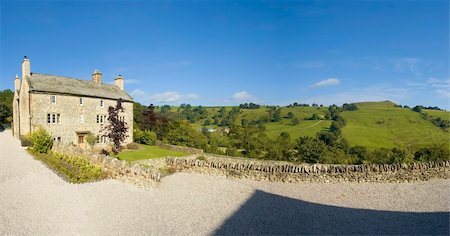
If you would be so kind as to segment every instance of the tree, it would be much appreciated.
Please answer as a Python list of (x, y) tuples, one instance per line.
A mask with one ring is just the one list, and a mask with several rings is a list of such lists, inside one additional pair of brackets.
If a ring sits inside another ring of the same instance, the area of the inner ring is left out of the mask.
[(295, 117), (293, 112), (288, 112), (287, 117), (285, 118), (291, 119)]
[(0, 124), (3, 123), (8, 123), (12, 121), (12, 109), (13, 97), (14, 95), (12, 91), (8, 89), (0, 92)]
[(108, 111), (108, 119), (109, 123), (104, 129), (106, 130), (108, 138), (113, 141), (113, 146), (112, 150), (114, 154), (118, 154), (121, 150), (121, 145), (125, 140), (126, 137), (128, 137), (127, 133), (128, 129), (128, 125), (127, 124), (124, 120), (120, 118), (120, 113), (125, 111), (122, 105), (122, 101), (123, 100), (119, 99), (115, 107), (111, 106), (109, 106)]
[(420, 105), (416, 105), (418, 106), (415, 106), (412, 110), (416, 112), (419, 112), (420, 113), (424, 107)]
[(327, 145), (320, 140), (315, 139), (310, 137), (300, 137), (296, 142), (295, 148), (296, 152), (297, 150), (296, 155), (299, 159), (299, 161), (304, 161), (308, 163), (318, 163), (329, 153)]
[(298, 125), (300, 123), (298, 118), (293, 118), (291, 121), (292, 125)]

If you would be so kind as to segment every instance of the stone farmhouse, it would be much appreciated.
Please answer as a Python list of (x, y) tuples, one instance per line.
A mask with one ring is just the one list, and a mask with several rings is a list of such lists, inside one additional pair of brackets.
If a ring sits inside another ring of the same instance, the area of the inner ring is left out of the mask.
[(128, 124), (128, 135), (124, 144), (132, 142), (133, 118), (133, 100), (124, 89), (124, 78), (120, 75), (116, 78), (113, 85), (102, 83), (102, 74), (96, 69), (92, 76), (92, 80), (83, 80), (60, 76), (36, 73), (30, 72), (30, 61), (26, 56), (22, 63), (22, 80), (16, 75), (14, 86), (13, 115), (13, 135), (18, 138), (28, 134), (40, 126), (52, 134), (54, 141), (79, 146), (83, 148), (87, 147), (87, 136), (92, 133), (97, 139), (97, 146), (104, 146), (109, 144), (108, 139), (101, 130), (103, 126), (107, 124), (108, 106), (115, 106), (118, 100), (122, 98), (124, 110), (120, 117)]

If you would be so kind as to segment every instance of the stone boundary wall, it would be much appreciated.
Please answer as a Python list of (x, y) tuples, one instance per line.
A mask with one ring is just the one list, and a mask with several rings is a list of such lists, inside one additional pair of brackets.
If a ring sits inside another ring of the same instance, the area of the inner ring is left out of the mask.
[(68, 145), (56, 144), (56, 142), (53, 146), (52, 151), (61, 153), (63, 154), (79, 156), (85, 157), (90, 163), (98, 165), (108, 173), (110, 178), (115, 178), (128, 177), (140, 179), (145, 180), (152, 180), (156, 182), (160, 182), (162, 176), (160, 171), (148, 168), (143, 167), (137, 163), (129, 163), (126, 161), (121, 161), (113, 157), (108, 156), (95, 153), (91, 151), (79, 148), (74, 146)]
[(240, 158), (211, 156), (208, 154), (204, 154), (202, 159), (198, 158), (175, 158), (169, 157), (165, 159), (167, 164), (180, 172), (191, 172), (218, 175), (222, 176), (258, 180), (280, 181), (287, 182), (301, 182), (305, 181), (312, 182), (402, 182), (421, 181), (439, 178), (450, 179), (450, 161), (443, 161), (422, 163), (402, 164), (384, 164), (350, 165), (318, 164), (297, 164), (285, 162), (264, 161)]
[(182, 146), (178, 146), (164, 143), (158, 140), (155, 143), (156, 146), (167, 149), (171, 150), (176, 151), (184, 152), (192, 154), (202, 154), (204, 151), (201, 149), (194, 148)]

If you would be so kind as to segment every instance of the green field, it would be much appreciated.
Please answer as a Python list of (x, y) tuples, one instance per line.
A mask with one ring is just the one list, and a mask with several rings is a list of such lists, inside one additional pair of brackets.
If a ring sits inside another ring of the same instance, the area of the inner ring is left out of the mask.
[(446, 120), (450, 120), (450, 112), (448, 111), (431, 110), (429, 110), (423, 109), (422, 112), (424, 112), (431, 116), (435, 118), (439, 117)]
[(351, 145), (361, 145), (371, 149), (382, 147), (392, 147), (396, 146), (413, 147), (419, 147), (425, 145), (436, 143), (444, 143), (450, 141), (450, 137), (448, 133), (433, 125), (431, 122), (421, 118), (420, 114), (409, 109), (393, 107), (393, 104), (389, 102), (379, 102), (375, 103), (358, 103), (360, 109), (356, 111), (346, 111), (341, 113), (342, 117), (347, 121), (347, 125), (343, 129), (343, 136), (349, 141)]
[[(397, 146), (410, 147), (415, 148), (435, 143), (444, 143), (450, 141), (450, 134), (442, 129), (436, 126), (430, 121), (425, 119), (418, 113), (411, 110), (412, 109), (394, 107), (394, 103), (387, 101), (382, 102), (366, 102), (358, 103), (359, 110), (355, 111), (345, 111), (340, 114), (347, 121), (347, 125), (342, 130), (343, 136), (349, 141), (350, 145), (361, 145), (371, 149), (383, 147), (389, 148)], [(292, 141), (302, 136), (309, 136), (314, 137), (318, 132), (329, 129), (332, 120), (306, 120), (315, 113), (323, 117), (328, 109), (328, 107), (281, 107), (281, 113), (282, 119), (278, 122), (269, 122), (265, 124), (266, 129), (265, 133), (271, 138), (275, 138), (279, 136), (281, 132), (286, 132), (290, 133)], [(267, 115), (267, 107), (262, 107), (258, 109), (241, 109), (235, 123), (240, 125), (242, 119), (253, 120), (257, 120)], [(447, 120), (450, 120), (450, 111), (422, 110), (433, 117), (440, 117)], [(208, 119), (213, 121), (212, 117), (218, 113), (220, 107), (204, 107), (208, 112)], [(285, 118), (291, 111), (300, 122), (298, 125), (292, 125), (290, 119)], [(202, 119), (191, 125), (197, 129), (200, 130), (205, 119)], [(218, 128), (214, 125), (210, 125), (206, 128)], [(227, 113), (233, 108), (229, 106), (226, 109)]]
[[(296, 118), (300, 120), (299, 125), (291, 125), (291, 120), (283, 117), (280, 122), (270, 122), (265, 124), (266, 128), (265, 132), (269, 137), (274, 138), (279, 136), (281, 132), (287, 132), (291, 134), (291, 140), (294, 140), (302, 136), (309, 136), (314, 137), (318, 132), (329, 128), (331, 121), (327, 120), (303, 120), (310, 117), (315, 113), (322, 116), (327, 112), (327, 107), (321, 107), (317, 108), (311, 107), (283, 107), (281, 110), (281, 116), (286, 117), (289, 112), (292, 112)], [(237, 124), (241, 124), (241, 119), (253, 120), (257, 120), (263, 116), (267, 115), (267, 107), (262, 107), (258, 109), (241, 109), (239, 114), (235, 122)], [(215, 108), (205, 107), (209, 115), (207, 119), (213, 120), (212, 117), (217, 114), (220, 108), (214, 107)], [(202, 125), (205, 119), (203, 119), (192, 124), (193, 127), (199, 130), (203, 127)], [(216, 128), (219, 126), (212, 125), (207, 126), (207, 128)], [(225, 107), (227, 112), (233, 108), (231, 107)]]
[(130, 149), (122, 151), (117, 156), (117, 158), (121, 160), (132, 161), (157, 158), (170, 156), (173, 157), (177, 157), (189, 155), (187, 153), (175, 151), (170, 150), (161, 148), (157, 146), (152, 146), (139, 144), (138, 143), (139, 149), (135, 150), (130, 150)]

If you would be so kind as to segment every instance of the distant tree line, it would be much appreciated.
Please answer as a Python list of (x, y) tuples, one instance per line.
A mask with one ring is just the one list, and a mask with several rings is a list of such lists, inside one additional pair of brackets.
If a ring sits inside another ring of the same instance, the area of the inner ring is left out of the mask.
[(260, 105), (252, 103), (243, 103), (245, 104), (241, 104), (240, 103), (239, 108), (244, 109), (257, 109), (261, 107)]
[(429, 121), (430, 121), (436, 126), (443, 129), (443, 130), (448, 132), (448, 130), (450, 127), (450, 120), (444, 119), (440, 117), (434, 117), (423, 111), (426, 110), (443, 110), (436, 106), (434, 107), (426, 107), (419, 105), (418, 105), (414, 107), (413, 106), (412, 110), (421, 114), (421, 117)]

